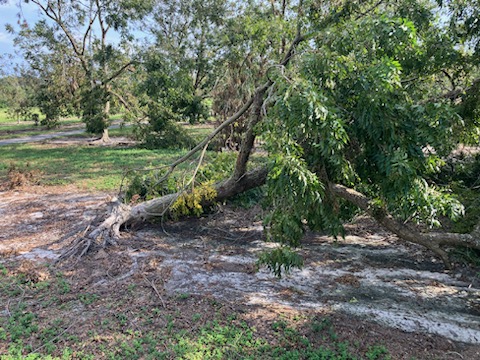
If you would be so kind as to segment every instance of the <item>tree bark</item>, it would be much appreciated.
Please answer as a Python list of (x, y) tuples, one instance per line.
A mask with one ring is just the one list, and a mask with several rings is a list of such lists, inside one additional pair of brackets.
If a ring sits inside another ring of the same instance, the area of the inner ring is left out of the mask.
[(264, 104), (264, 98), (267, 88), (263, 88), (255, 94), (253, 102), (253, 106), (252, 113), (249, 120), (247, 125), (247, 129), (243, 137), (237, 157), (234, 172), (232, 176), (233, 179), (240, 179), (246, 172), (248, 162), (254, 145), (255, 137), (254, 127), (261, 121), (262, 117), (262, 107)]
[(108, 128), (104, 128), (106, 129), (103, 129), (102, 136), (100, 140), (102, 142), (108, 143), (111, 140), (109, 136), (109, 132)]
[[(215, 200), (215, 201), (220, 202), (228, 199), (236, 195), (246, 191), (260, 186), (265, 183), (268, 171), (266, 167), (259, 167), (246, 173), (238, 179), (231, 178), (217, 183), (213, 186), (217, 194)], [(164, 214), (172, 203), (176, 200), (181, 193), (174, 193), (158, 198), (150, 200), (134, 206), (129, 209), (129, 214), (125, 219), (125, 223), (131, 223), (139, 221), (144, 221), (159, 216), (159, 214)], [(203, 205), (208, 205), (206, 201)]]
[(346, 187), (342, 185), (334, 184), (331, 188), (334, 194), (348, 201), (363, 210), (377, 221), (381, 225), (385, 228), (398, 236), (402, 240), (421, 245), (430, 250), (441, 258), (448, 270), (452, 267), (448, 252), (442, 247), (465, 247), (480, 250), (480, 222), (476, 227), (473, 232), (469, 234), (449, 233), (441, 233), (435, 232), (423, 233), (414, 228), (400, 222), (393, 218), (386, 210), (374, 205), (371, 200), (364, 195), (355, 190)]

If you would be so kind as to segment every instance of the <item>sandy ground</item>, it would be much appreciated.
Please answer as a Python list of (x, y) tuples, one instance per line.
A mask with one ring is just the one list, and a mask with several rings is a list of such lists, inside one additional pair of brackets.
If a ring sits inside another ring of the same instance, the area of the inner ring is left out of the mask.
[[(248, 307), (337, 314), (360, 328), (365, 323), (376, 323), (382, 332), (402, 341), (406, 352), (415, 338), (416, 346), (428, 348), (428, 344), (448, 344), (450, 352), (461, 356), (445, 355), (444, 359), (457, 358), (480, 359), (480, 270), (458, 266), (454, 271), (445, 271), (441, 263), (420, 247), (399, 243), (396, 237), (380, 229), (369, 218), (359, 218), (347, 227), (347, 237), (337, 241), (318, 234), (308, 234), (301, 252), (305, 259), (305, 267), (279, 279), (266, 270), (255, 268), (258, 253), (276, 245), (264, 242), (261, 223), (255, 220), (261, 210), (256, 208), (248, 210), (225, 207), (210, 216), (173, 223), (146, 225), (125, 231), (118, 246), (92, 252), (75, 266), (74, 280), (83, 287), (106, 288), (115, 283), (134, 281), (134, 275), (146, 270), (162, 279), (159, 287), (166, 296), (176, 296), (183, 293), (216, 298), (220, 301), (240, 304)], [(0, 261), (13, 260), (31, 260), (37, 262), (52, 262), (71, 239), (67, 236), (71, 231), (83, 229), (94, 217), (104, 214), (109, 195), (102, 193), (92, 194), (79, 191), (73, 187), (33, 187), (0, 192)]]

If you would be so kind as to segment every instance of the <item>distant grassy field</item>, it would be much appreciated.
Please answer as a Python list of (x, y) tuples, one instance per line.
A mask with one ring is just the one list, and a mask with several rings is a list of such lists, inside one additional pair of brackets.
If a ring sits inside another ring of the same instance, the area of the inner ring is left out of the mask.
[[(31, 121), (22, 121), (19, 123), (9, 117), (5, 109), (0, 109), (0, 139), (18, 138), (48, 133), (53, 133), (61, 131), (66, 131), (69, 129), (84, 128), (84, 124), (80, 118), (76, 117), (70, 117), (60, 120), (60, 124), (58, 128), (48, 129), (43, 126), (37, 126)], [(116, 114), (111, 116), (111, 121), (120, 120), (124, 114)]]
[[(7, 181), (8, 171), (13, 167), (21, 172), (33, 172), (39, 183), (43, 185), (61, 185), (72, 184), (82, 189), (109, 191), (118, 189), (126, 172), (133, 169), (157, 167), (167, 165), (186, 152), (186, 150), (179, 150), (163, 149), (151, 150), (135, 147), (92, 146), (87, 142), (79, 145), (77, 141), (69, 145), (33, 143), (9, 145), (0, 147), (1, 154), (0, 161), (0, 182)], [(184, 125), (187, 130), (197, 141), (202, 139), (213, 130), (210, 126), (201, 124), (199, 125)], [(133, 127), (121, 127), (110, 130), (110, 135), (114, 137), (123, 136), (132, 136)], [(207, 152), (205, 163), (210, 159), (220, 156), (224, 159), (226, 154)], [(92, 137), (92, 134), (77, 134), (71, 136), (77, 138)], [(179, 165), (179, 172), (183, 171), (189, 164)]]
[[(0, 108), (0, 125), (5, 123), (9, 123), (14, 124), (12, 123), (17, 123), (17, 120), (12, 117), (8, 112), (8, 109), (4, 108)], [(34, 122), (21, 120), (20, 123), (21, 124), (34, 124), (32, 123)], [(40, 114), (40, 112), (38, 109), (34, 109), (33, 111)], [(45, 117), (42, 115), (40, 115), (40, 119), (42, 119)]]
[[(30, 136), (43, 133), (50, 132), (59, 131), (62, 127), (76, 125), (80, 127), (84, 125), (78, 117), (71, 117), (65, 118), (61, 120), (59, 128), (53, 129), (47, 129), (43, 126), (37, 125), (32, 121), (26, 121), (22, 120), (19, 122), (15, 119), (11, 117), (6, 109), (0, 109), (0, 139), (9, 138), (15, 138), (25, 136)], [(44, 118), (41, 114), (40, 120)]]
[(6, 109), (0, 108), (0, 124), (2, 123), (9, 122), (11, 121), (9, 115), (8, 117), (7, 111)]

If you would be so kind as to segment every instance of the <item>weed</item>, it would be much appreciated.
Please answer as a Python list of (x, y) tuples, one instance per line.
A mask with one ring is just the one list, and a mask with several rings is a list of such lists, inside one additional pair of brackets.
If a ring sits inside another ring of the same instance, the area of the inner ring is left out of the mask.
[(190, 296), (190, 294), (186, 293), (181, 293), (177, 295), (177, 299), (182, 300), (187, 300)]
[(128, 319), (126, 315), (122, 313), (118, 313), (117, 312), (116, 317), (119, 323), (122, 327), (126, 325), (128, 323)]
[(153, 314), (157, 316), (161, 314), (163, 312), (158, 308), (153, 308), (152, 311)]
[(167, 323), (166, 330), (167, 334), (171, 334), (173, 331), (174, 325), (174, 321), (172, 317), (171, 316), (167, 316)]
[(57, 274), (57, 284), (59, 288), (60, 293), (62, 294), (66, 294), (70, 292), (71, 288), (69, 284), (63, 277), (63, 275), (59, 274)]
[(40, 281), (36, 283), (35, 286), (36, 289), (42, 291), (40, 290), (45, 290), (49, 288), (51, 284), (51, 282), (49, 281)]
[(0, 264), (0, 273), (2, 276), (6, 276), (8, 273), (8, 271), (6, 267), (2, 264)]
[(316, 332), (320, 332), (327, 328), (330, 328), (332, 325), (330, 320), (328, 319), (323, 319), (319, 322), (320, 321), (316, 321), (312, 322), (311, 326), (313, 331)]
[(22, 307), (19, 307), (12, 313), (8, 320), (7, 325), (7, 330), (10, 335), (10, 340), (14, 342), (22, 338), (27, 337), (38, 331), (38, 326), (36, 322), (36, 316), (34, 313), (22, 311)]
[(0, 340), (7, 340), (7, 331), (2, 327), (0, 327)]
[(453, 250), (453, 254), (456, 260), (466, 264), (468, 264), (472, 265), (476, 267), (480, 267), (480, 251), (475, 249), (471, 249), (463, 247), (458, 247)]
[(79, 300), (85, 305), (89, 305), (96, 301), (100, 297), (96, 294), (86, 293), (79, 295)]
[(272, 325), (272, 329), (276, 331), (282, 330), (286, 328), (287, 326), (287, 325), (286, 321), (282, 320), (271, 323), (273, 324)]
[(368, 360), (373, 360), (382, 359), (387, 360), (391, 359), (390, 355), (388, 354), (388, 350), (382, 345), (377, 345), (370, 347), (365, 355)]

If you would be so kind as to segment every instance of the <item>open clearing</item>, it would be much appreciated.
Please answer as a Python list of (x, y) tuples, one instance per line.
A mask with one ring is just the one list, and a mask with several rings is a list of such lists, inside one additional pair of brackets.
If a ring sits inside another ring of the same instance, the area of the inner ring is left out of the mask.
[[(419, 247), (400, 245), (394, 236), (380, 230), (368, 218), (359, 218), (355, 223), (348, 225), (346, 238), (337, 242), (325, 236), (310, 233), (304, 243), (305, 267), (279, 280), (265, 269), (257, 270), (255, 265), (257, 253), (274, 245), (264, 242), (261, 223), (254, 220), (260, 209), (254, 208), (248, 210), (222, 207), (218, 212), (201, 218), (172, 223), (145, 225), (126, 231), (118, 246), (91, 253), (73, 267), (61, 269), (73, 293), (98, 294), (100, 299), (92, 308), (81, 304), (62, 315), (76, 324), (67, 328), (66, 333), (79, 335), (91, 331), (93, 317), (111, 312), (111, 303), (125, 295), (128, 289), (137, 288), (129, 297), (136, 307), (151, 305), (152, 301), (166, 312), (181, 311), (181, 318), (189, 318), (200, 312), (205, 318), (214, 318), (220, 304), (224, 312), (243, 313), (244, 318), (266, 336), (261, 329), (281, 315), (284, 319), (327, 317), (342, 339), (361, 344), (382, 343), (395, 359), (480, 359), (480, 295), (478, 271), (462, 267), (450, 272), (444, 271), (442, 265)], [(42, 263), (51, 263), (68, 241), (64, 236), (77, 227), (79, 229), (105, 211), (109, 195), (105, 193), (84, 193), (71, 186), (46, 187), (35, 186), (0, 192), (0, 249), (2, 263), (20, 265), (29, 276), (43, 277)], [(8, 307), (0, 310), (1, 316), (8, 316)], [(60, 316), (47, 312), (42, 315), (47, 318)], [(126, 308), (115, 311), (128, 313)]]

